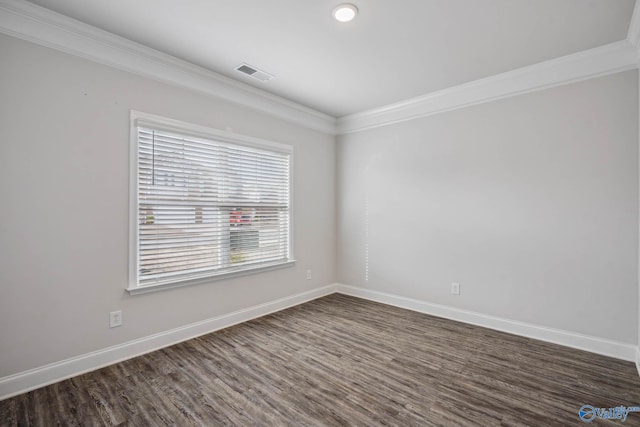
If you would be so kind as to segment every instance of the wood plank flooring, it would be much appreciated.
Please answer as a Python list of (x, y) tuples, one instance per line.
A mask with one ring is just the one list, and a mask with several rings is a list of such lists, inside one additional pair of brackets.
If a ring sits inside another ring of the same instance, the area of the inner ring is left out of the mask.
[[(635, 364), (350, 297), (336, 294), (89, 373), (0, 402), (0, 425), (5, 426), (47, 426), (54, 425), (85, 426), (116, 425), (149, 426), (287, 425), (294, 426), (372, 425), (423, 426), (557, 426), (585, 425), (578, 417), (578, 409), (586, 403), (597, 407), (640, 406), (640, 383)], [(640, 413), (630, 413), (626, 422), (595, 420), (591, 425), (640, 425)]]

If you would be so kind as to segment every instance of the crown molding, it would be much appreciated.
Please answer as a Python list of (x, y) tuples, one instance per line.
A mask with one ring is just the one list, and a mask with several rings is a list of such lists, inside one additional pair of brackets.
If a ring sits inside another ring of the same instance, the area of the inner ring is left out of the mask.
[(366, 130), (492, 101), (547, 88), (637, 68), (638, 64), (638, 52), (635, 46), (626, 39), (614, 43), (569, 55), (438, 91), (390, 105), (339, 118), (337, 124), (338, 134), (344, 134)]
[(636, 1), (635, 4), (633, 13), (629, 27), (627, 36), (627, 40), (634, 46), (638, 47), (640, 43), (640, 1)]
[(633, 45), (637, 50), (637, 63), (640, 68), (640, 0), (636, 0), (633, 13), (629, 27), (627, 37), (627, 41)]
[(227, 100), (232, 102), (308, 128), (335, 135), (335, 118), (246, 84), (237, 81), (145, 46), (23, 0), (0, 0), (0, 32), (12, 36), (152, 79), (186, 88)]
[(467, 83), (381, 107), (342, 117), (336, 118), (174, 57), (23, 0), (0, 0), (0, 32), (15, 37), (149, 78), (217, 97), (301, 126), (334, 135), (362, 131), (509, 97), (547, 88), (640, 67), (640, 0), (636, 4), (626, 40), (613, 43)]

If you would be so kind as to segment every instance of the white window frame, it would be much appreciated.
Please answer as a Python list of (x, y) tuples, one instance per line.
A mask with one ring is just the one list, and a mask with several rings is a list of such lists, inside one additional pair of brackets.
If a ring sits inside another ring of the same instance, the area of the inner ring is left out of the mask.
[[(293, 149), (291, 145), (283, 144), (189, 123), (142, 112), (131, 110), (130, 117), (130, 138), (129, 215), (129, 282), (126, 290), (132, 295), (197, 284), (238, 276), (258, 273), (293, 266), (295, 262), (294, 255), (294, 239), (293, 232), (294, 228), (293, 175)], [(139, 249), (138, 240), (139, 225), (138, 208), (139, 204), (138, 195), (138, 127), (146, 127), (187, 136), (212, 140), (218, 142), (284, 153), (289, 154), (289, 203), (288, 260), (234, 271), (213, 272), (203, 277), (192, 279), (185, 279), (168, 283), (138, 285), (139, 258), (138, 253)]]

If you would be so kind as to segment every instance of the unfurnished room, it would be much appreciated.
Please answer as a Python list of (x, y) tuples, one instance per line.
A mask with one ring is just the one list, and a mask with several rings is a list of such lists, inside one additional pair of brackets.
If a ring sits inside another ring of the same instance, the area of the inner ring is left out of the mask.
[(640, 3), (630, 0), (246, 0), (0, 0), (0, 426), (521, 426), (640, 425), (640, 117), (639, 113)]

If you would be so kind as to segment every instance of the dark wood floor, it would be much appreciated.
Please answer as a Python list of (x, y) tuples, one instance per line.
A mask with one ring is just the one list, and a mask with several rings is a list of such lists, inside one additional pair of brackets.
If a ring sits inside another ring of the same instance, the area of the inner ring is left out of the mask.
[[(640, 406), (640, 378), (631, 363), (336, 294), (46, 387), (0, 402), (0, 424), (4, 425), (205, 425), (295, 425), (397, 425), (550, 426), (585, 425), (578, 417), (578, 409), (586, 403), (597, 407)], [(631, 413), (626, 421), (595, 422), (590, 425), (640, 425), (640, 413)]]

